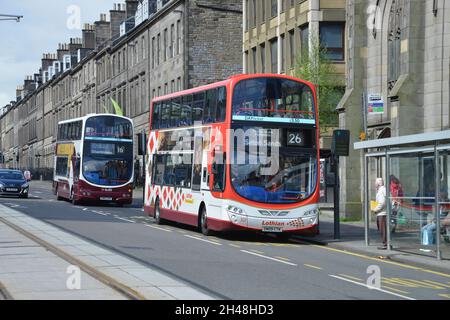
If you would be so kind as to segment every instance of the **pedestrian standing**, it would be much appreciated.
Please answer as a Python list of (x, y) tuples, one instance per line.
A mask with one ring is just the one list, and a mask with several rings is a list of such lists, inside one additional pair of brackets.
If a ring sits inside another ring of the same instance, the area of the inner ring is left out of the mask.
[(380, 235), (381, 233), (382, 246), (377, 248), (380, 250), (387, 250), (387, 224), (386, 219), (387, 221), (386, 204), (386, 188), (384, 185), (384, 180), (381, 178), (376, 178), (375, 184), (377, 192), (376, 197), (377, 206), (373, 210), (374, 213), (377, 214), (377, 223), (379, 227)]
[(392, 215), (391, 219), (392, 229), (393, 234), (396, 231), (397, 223), (399, 212), (401, 205), (403, 195), (404, 197), (403, 190), (403, 189), (399, 179), (393, 175), (391, 175), (390, 178), (390, 191), (392, 207)]

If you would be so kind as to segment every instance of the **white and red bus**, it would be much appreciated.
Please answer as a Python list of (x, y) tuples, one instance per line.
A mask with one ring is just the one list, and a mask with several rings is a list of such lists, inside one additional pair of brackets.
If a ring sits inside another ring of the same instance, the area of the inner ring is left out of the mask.
[(211, 231), (254, 230), (282, 235), (304, 232), (318, 233), (319, 197), (319, 133), (317, 103), (315, 87), (310, 83), (289, 76), (261, 74), (234, 76), (224, 81), (154, 99), (151, 104), (150, 131), (147, 146), (148, 150), (146, 172), (145, 211), (159, 223), (166, 219), (198, 227), (207, 236)]
[(65, 121), (58, 123), (58, 130), (55, 154), (53, 190), (59, 201), (63, 198), (70, 200), (74, 205), (82, 201), (113, 202), (119, 205), (132, 203), (133, 178), (134, 174), (133, 157), (133, 124), (131, 119), (125, 117), (108, 114), (91, 114), (84, 117)]

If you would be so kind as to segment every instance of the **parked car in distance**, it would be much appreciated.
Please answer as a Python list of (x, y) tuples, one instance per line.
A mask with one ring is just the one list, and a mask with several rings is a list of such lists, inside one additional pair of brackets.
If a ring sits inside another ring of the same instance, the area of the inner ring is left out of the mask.
[(0, 169), (0, 195), (5, 196), (17, 196), (21, 198), (28, 198), (29, 189), (29, 185), (23, 174), (20, 170), (14, 170)]

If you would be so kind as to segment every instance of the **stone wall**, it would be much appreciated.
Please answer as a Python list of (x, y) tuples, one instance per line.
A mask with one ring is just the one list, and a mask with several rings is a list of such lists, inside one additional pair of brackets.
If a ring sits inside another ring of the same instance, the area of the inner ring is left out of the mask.
[(189, 87), (194, 87), (223, 80), (233, 75), (242, 73), (242, 0), (230, 0), (225, 2), (216, 0), (208, 1), (189, 1), (188, 16), (189, 21), (188, 50), (188, 69), (189, 73), (188, 84)]

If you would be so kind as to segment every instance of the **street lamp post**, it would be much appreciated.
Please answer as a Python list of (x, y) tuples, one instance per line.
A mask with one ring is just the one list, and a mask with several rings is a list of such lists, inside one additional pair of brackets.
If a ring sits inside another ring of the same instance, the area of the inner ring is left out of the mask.
[(35, 157), (37, 160), (37, 171), (40, 178), (41, 181), (42, 179), (42, 175), (40, 175), (40, 157), (41, 157), (40, 153), (37, 153), (35, 156)]
[(10, 20), (18, 22), (20, 22), (20, 18), (21, 19), (24, 17), (21, 15), (14, 15), (4, 14), (0, 14), (0, 21), (5, 21)]

